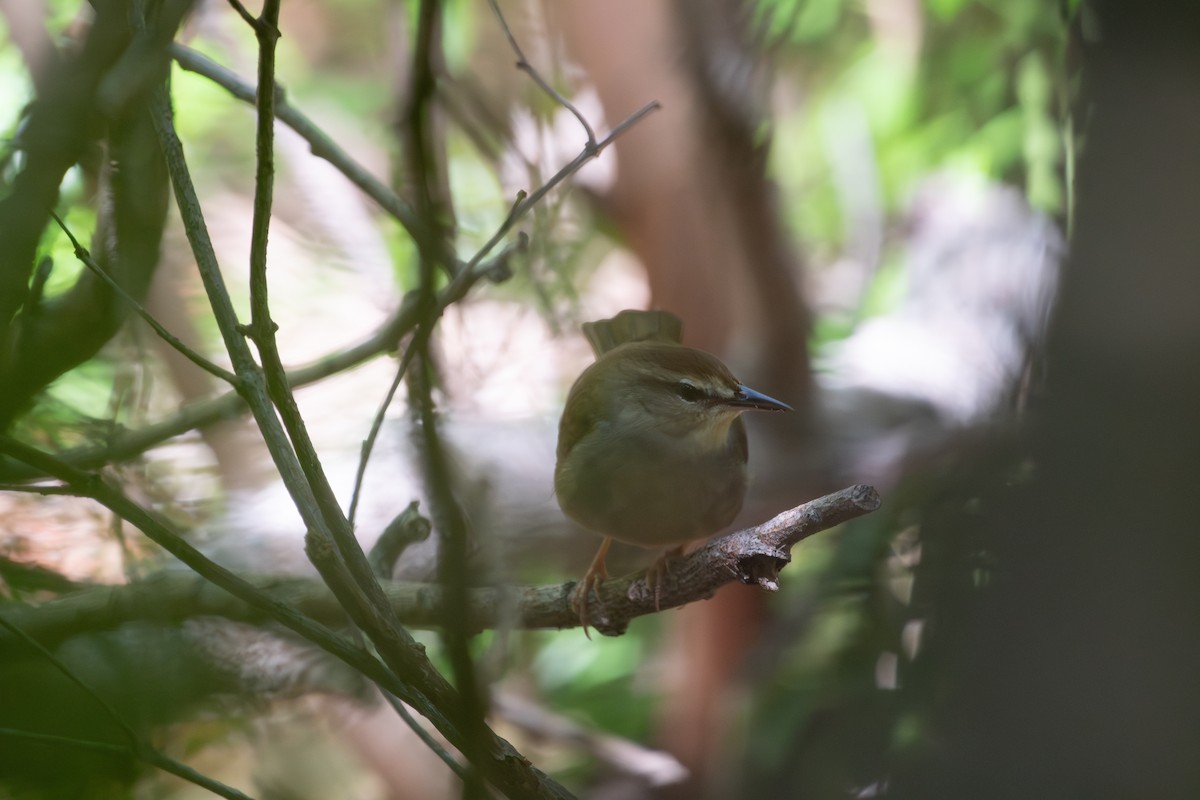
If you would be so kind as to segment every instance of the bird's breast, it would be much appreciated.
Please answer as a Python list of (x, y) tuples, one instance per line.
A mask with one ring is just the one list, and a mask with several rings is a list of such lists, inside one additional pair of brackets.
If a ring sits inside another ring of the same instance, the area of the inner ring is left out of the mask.
[(599, 426), (577, 444), (556, 472), (556, 493), (565, 512), (586, 528), (625, 542), (648, 547), (672, 546), (711, 536), (728, 526), (741, 508), (747, 485), (745, 435), (739, 419), (734, 421), (719, 439), (669, 435), (656, 431), (635, 431), (633, 435), (622, 435), (623, 425)]

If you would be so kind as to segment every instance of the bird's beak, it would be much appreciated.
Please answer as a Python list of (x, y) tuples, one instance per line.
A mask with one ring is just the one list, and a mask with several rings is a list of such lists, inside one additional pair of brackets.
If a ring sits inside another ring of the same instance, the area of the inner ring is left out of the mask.
[(754, 390), (744, 385), (739, 385), (735, 395), (732, 399), (725, 402), (728, 406), (769, 411), (793, 411), (789, 405)]

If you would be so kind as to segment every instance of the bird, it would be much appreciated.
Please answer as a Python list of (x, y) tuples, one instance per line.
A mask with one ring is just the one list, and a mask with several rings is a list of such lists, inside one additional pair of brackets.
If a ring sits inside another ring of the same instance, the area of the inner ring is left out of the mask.
[(606, 557), (613, 540), (649, 548), (667, 548), (648, 573), (657, 606), (669, 558), (682, 554), (684, 545), (712, 536), (730, 524), (741, 509), (747, 487), (748, 442), (741, 414), (747, 410), (790, 411), (791, 406), (743, 385), (715, 355), (682, 345), (682, 321), (669, 311), (624, 310), (612, 318), (581, 325), (597, 358), (578, 377), (569, 391), (559, 425), (554, 478), (555, 495), (564, 515), (603, 538), (598, 552), (570, 599), (588, 639), (590, 595), (607, 579)]

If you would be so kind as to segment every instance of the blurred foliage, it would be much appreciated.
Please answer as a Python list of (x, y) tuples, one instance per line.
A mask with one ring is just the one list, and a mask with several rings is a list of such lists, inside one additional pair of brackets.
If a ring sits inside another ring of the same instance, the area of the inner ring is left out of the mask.
[[(1061, 73), (1066, 28), (1056, 4), (1030, 0), (978, 2), (955, 0), (850, 3), (839, 0), (781, 0), (756, 4), (780, 69), (779, 81), (788, 88), (773, 138), (774, 177), (782, 184), (786, 214), (817, 271), (839, 260), (859, 234), (839, 184), (839, 160), (865, 160), (877, 183), (886, 226), (884, 250), (857, 308), (818, 317), (813, 342), (817, 349), (851, 333), (859, 320), (888, 310), (901, 294), (905, 279), (902, 235), (905, 204), (923, 177), (946, 170), (1022, 186), (1031, 205), (1053, 215), (1064, 215), (1062, 117), (1067, 89)], [(847, 527), (818, 571), (789, 569), (778, 604), (782, 642), (750, 676), (757, 690), (746, 727), (745, 761), (739, 777), (755, 796), (833, 797), (875, 791), (890, 754), (930, 745), (922, 739), (920, 721), (903, 713), (888, 686), (903, 660), (905, 624), (917, 614), (909, 606), (913, 570), (894, 534), (915, 522), (904, 517), (905, 497), (922, 497), (924, 488), (914, 485), (890, 497), (887, 508)], [(820, 557), (808, 543), (796, 553), (801, 562)], [(853, 150), (859, 136), (870, 146)]]
[(857, 232), (845, 212), (847, 199), (837, 171), (849, 161), (878, 184), (879, 200), (893, 229), (916, 185), (931, 173), (946, 169), (1023, 186), (1032, 205), (1055, 215), (1065, 212), (1061, 190), (1062, 150), (1057, 121), (1063, 100), (1059, 74), (1065, 29), (1056, 6), (1036, 0), (977, 2), (958, 0), (850, 3), (840, 0), (779, 0), (754, 6), (778, 67), (783, 100), (774, 124), (773, 175), (784, 188), (785, 216), (817, 268), (835, 261)]

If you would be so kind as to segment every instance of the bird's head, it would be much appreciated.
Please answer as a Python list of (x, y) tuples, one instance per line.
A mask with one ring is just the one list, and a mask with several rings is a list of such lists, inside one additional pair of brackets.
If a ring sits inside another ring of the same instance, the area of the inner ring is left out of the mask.
[(718, 358), (706, 352), (666, 342), (646, 341), (623, 345), (605, 354), (593, 367), (602, 373), (601, 388), (631, 415), (644, 415), (645, 423), (673, 435), (695, 435), (710, 432), (715, 437), (722, 437), (734, 419), (747, 410), (783, 411), (791, 410), (790, 406), (743, 385)]

